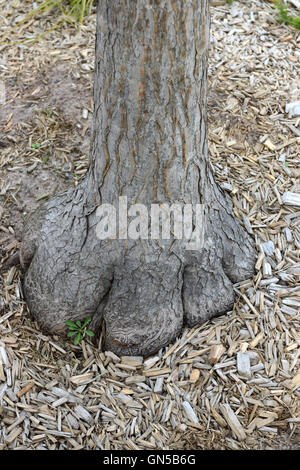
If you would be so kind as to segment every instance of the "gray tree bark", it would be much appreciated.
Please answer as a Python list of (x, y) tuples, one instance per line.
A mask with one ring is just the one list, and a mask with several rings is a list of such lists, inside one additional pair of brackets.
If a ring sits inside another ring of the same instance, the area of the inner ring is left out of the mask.
[[(193, 326), (228, 311), (234, 303), (233, 284), (252, 275), (256, 256), (253, 242), (234, 216), (230, 198), (215, 183), (208, 159), (206, 121), (207, 63), (209, 32), (208, 0), (101, 0), (98, 6), (94, 97), (95, 101), (91, 154), (89, 171), (78, 186), (45, 202), (29, 219), (25, 229), (21, 251), (21, 262), (25, 268), (24, 291), (28, 306), (42, 328), (48, 332), (62, 333), (66, 332), (65, 321), (92, 317), (92, 328), (97, 332), (103, 319), (105, 324), (105, 348), (120, 354), (134, 354), (149, 355), (174, 340), (184, 325)], [(139, 203), (150, 209), (150, 204), (202, 204), (202, 242), (197, 250), (187, 250), (183, 241), (172, 236), (170, 240), (130, 239), (99, 240), (96, 235), (97, 206), (108, 203), (118, 207), (118, 196), (127, 196), (128, 205)]]

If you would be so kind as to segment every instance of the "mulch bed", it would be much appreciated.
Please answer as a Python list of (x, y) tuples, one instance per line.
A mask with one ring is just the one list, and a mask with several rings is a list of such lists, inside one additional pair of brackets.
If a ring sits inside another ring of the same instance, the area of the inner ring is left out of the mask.
[[(278, 24), (271, 4), (261, 0), (245, 1), (229, 4), (219, 1), (212, 8), (208, 111), (210, 155), (217, 181), (231, 195), (236, 215), (256, 240), (258, 255), (255, 277), (236, 285), (237, 299), (232, 312), (190, 330), (185, 329), (177, 341), (150, 358), (120, 357), (95, 347), (85, 339), (77, 347), (64, 338), (44, 335), (32, 320), (22, 296), (20, 271), (14, 266), (0, 279), (0, 449), (117, 449), (121, 450), (198, 449), (299, 449), (300, 395), (300, 244), (299, 169), (300, 117), (287, 110), (286, 104), (300, 100), (299, 62), (300, 58), (300, 35), (297, 30)], [(67, 24), (52, 31), (32, 45), (17, 42), (47, 30), (55, 20), (54, 12), (32, 19), (28, 27), (17, 32), (12, 28), (33, 2), (24, 1), (10, 14), (11, 2), (5, 1), (6, 16), (0, 28), (3, 41), (14, 44), (0, 47), (0, 81), (5, 84), (6, 98), (0, 112), (0, 257), (3, 262), (17, 251), (24, 219), (41, 201), (57, 191), (76, 184), (87, 169), (91, 118), (94, 53), (95, 11), (85, 20), (80, 33)], [(286, 198), (293, 192), (292, 201)]]

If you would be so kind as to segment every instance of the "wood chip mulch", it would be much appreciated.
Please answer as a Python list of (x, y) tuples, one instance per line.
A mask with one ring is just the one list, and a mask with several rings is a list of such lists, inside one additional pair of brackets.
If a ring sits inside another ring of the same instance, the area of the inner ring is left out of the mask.
[[(233, 311), (193, 329), (185, 329), (176, 341), (149, 358), (123, 357), (96, 348), (85, 340), (78, 347), (60, 337), (44, 335), (32, 320), (22, 297), (20, 272), (15, 266), (2, 276), (0, 289), (0, 449), (108, 449), (112, 450), (209, 449), (295, 449), (300, 447), (300, 232), (300, 194), (299, 171), (300, 116), (293, 114), (287, 104), (300, 100), (300, 32), (276, 22), (276, 14), (270, 3), (260, 0), (242, 0), (229, 5), (221, 0), (212, 7), (208, 109), (210, 154), (217, 181), (232, 196), (236, 215), (255, 239), (258, 253), (255, 277), (235, 286), (237, 298)], [(63, 175), (65, 184), (76, 184), (87, 168), (87, 152), (79, 146), (88, 137), (91, 110), (95, 10), (85, 21), (79, 34), (69, 24), (52, 31), (32, 45), (24, 43), (0, 47), (0, 82), (6, 84), (8, 94), (0, 115), (1, 124), (0, 173), (0, 257), (4, 260), (16, 251), (19, 243), (10, 217), (14, 210), (24, 211), (26, 194), (22, 185), (29, 178), (53, 178)], [(6, 17), (0, 27), (0, 31), (7, 42), (39, 34), (53, 23), (54, 12), (32, 19), (29, 26), (16, 34), (12, 27), (31, 2), (24, 2), (8, 15), (11, 2), (5, 1)], [(62, 87), (59, 103), (51, 94), (51, 70), (65, 71), (65, 79), (69, 80), (65, 98)], [(48, 71), (47, 94), (43, 86), (41, 71)], [(34, 204), (50, 194), (35, 193)], [(294, 14), (300, 14), (295, 5), (290, 5)], [(78, 144), (77, 152), (73, 152), (75, 139)]]

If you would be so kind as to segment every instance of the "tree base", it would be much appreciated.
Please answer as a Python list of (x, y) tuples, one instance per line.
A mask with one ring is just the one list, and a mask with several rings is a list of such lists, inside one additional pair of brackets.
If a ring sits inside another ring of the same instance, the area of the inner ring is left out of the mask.
[(103, 319), (105, 323), (105, 348), (119, 355), (149, 355), (172, 342), (179, 334), (184, 325), (193, 326), (204, 322), (213, 317), (223, 314), (232, 308), (234, 301), (233, 283), (252, 277), (256, 256), (253, 241), (241, 227), (232, 214), (232, 206), (229, 197), (214, 185), (204, 199), (205, 225), (203, 247), (197, 251), (186, 251), (179, 239), (164, 244), (149, 240), (125, 240), (101, 241), (97, 238), (95, 229), (98, 222), (95, 209), (87, 211), (83, 184), (46, 202), (31, 216), (26, 225), (20, 254), (21, 262), (26, 271), (23, 282), (25, 297), (31, 312), (41, 328), (48, 333), (65, 334), (67, 329), (65, 322), (92, 317), (90, 328), (97, 334)]

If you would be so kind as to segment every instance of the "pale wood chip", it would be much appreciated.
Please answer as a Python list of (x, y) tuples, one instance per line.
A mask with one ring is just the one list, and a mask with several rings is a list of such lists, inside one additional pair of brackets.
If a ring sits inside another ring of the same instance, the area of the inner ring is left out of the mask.
[(22, 427), (16, 427), (18, 428), (14, 428), (7, 437), (6, 440), (7, 444), (11, 444), (21, 433), (23, 431)]
[(225, 349), (223, 345), (219, 344), (220, 345), (216, 345), (211, 348), (208, 360), (209, 360), (210, 364), (216, 364), (219, 360), (222, 355), (225, 351)]
[(85, 384), (90, 382), (94, 375), (94, 373), (92, 372), (90, 373), (82, 374), (70, 377), (70, 382), (71, 382), (76, 385)]
[(141, 356), (121, 356), (121, 362), (122, 364), (126, 364), (130, 366), (137, 367), (141, 366), (143, 363), (143, 357)]
[(192, 369), (189, 380), (191, 384), (192, 383), (196, 383), (198, 381), (200, 374), (200, 370), (198, 369)]
[(236, 436), (240, 441), (244, 440), (247, 436), (242, 425), (241, 424), (236, 415), (232, 409), (228, 404), (220, 404), (220, 410), (222, 413), (227, 423)]
[(171, 369), (169, 368), (164, 368), (160, 369), (149, 369), (145, 371), (144, 372), (144, 376), (147, 377), (151, 377), (161, 375), (169, 374), (171, 371)]
[(182, 404), (183, 409), (185, 414), (189, 420), (190, 421), (195, 424), (199, 424), (199, 421), (197, 416), (194, 411), (189, 402), (185, 401), (183, 401)]
[(34, 386), (34, 382), (31, 382), (29, 383), (20, 390), (17, 394), (17, 395), (19, 398), (23, 396), (25, 394)]
[(237, 369), (240, 376), (247, 378), (245, 379), (250, 379), (252, 374), (251, 375), (250, 358), (248, 353), (238, 352), (237, 355)]
[(144, 375), (135, 375), (137, 376), (132, 376), (125, 378), (125, 383), (126, 385), (135, 384), (142, 382), (144, 382), (146, 378)]

